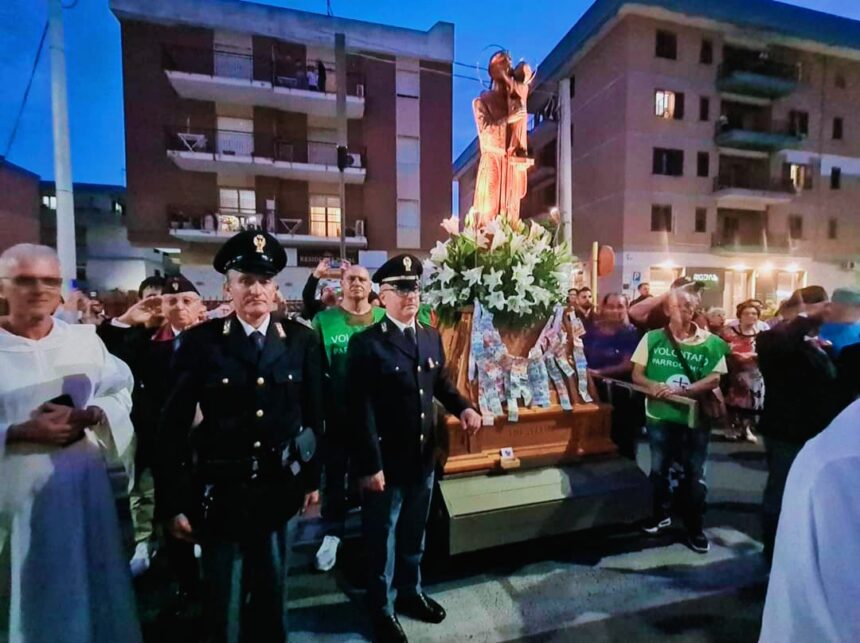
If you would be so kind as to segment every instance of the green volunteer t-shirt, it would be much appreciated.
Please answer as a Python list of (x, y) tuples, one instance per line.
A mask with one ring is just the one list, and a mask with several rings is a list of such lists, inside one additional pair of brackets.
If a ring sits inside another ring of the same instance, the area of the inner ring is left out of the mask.
[[(657, 329), (644, 334), (630, 361), (644, 367), (644, 376), (651, 380), (675, 386), (691, 384), (664, 329)], [(695, 335), (679, 343), (680, 348), (690, 367), (697, 381), (714, 372), (725, 374), (727, 370), (725, 359), (727, 348), (725, 341), (705, 330), (697, 327)], [(646, 416), (651, 419), (687, 425), (689, 408), (669, 401), (650, 398), (646, 398)]]
[(360, 315), (353, 314), (345, 310), (340, 305), (320, 312), (313, 318), (313, 325), (321, 338), (329, 365), (329, 371), (332, 391), (338, 400), (345, 393), (346, 385), (346, 362), (347, 350), (350, 338), (355, 334), (362, 331), (385, 316), (384, 308), (373, 307), (366, 314)]

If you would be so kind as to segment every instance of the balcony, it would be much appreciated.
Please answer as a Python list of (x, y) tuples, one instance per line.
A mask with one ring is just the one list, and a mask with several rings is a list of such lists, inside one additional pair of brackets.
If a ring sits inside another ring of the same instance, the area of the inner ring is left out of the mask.
[(772, 122), (767, 125), (761, 125), (749, 123), (743, 125), (730, 123), (718, 123), (714, 141), (719, 147), (764, 152), (773, 152), (800, 147), (803, 140), (803, 135), (799, 133), (794, 125), (788, 122)]
[(776, 180), (768, 177), (759, 178), (752, 174), (734, 174), (721, 175), (714, 178), (713, 191), (718, 207), (748, 210), (764, 210), (768, 206), (778, 204), (789, 203), (796, 194), (795, 185), (789, 180)]
[[(167, 156), (182, 170), (208, 172), (230, 172), (256, 176), (268, 176), (285, 179), (334, 183), (340, 182), (340, 172), (337, 166), (337, 147), (335, 143), (284, 139), (271, 135), (239, 131), (186, 128), (184, 130), (168, 129), (166, 139)], [(350, 147), (348, 152), (351, 165), (343, 170), (345, 182), (349, 184), (363, 184), (366, 177), (366, 157), (363, 149)]]
[[(273, 235), (286, 247), (323, 247), (338, 248), (340, 241), (338, 222), (331, 222), (308, 230), (309, 213), (279, 211), (271, 213), (263, 213), (225, 209), (208, 210), (200, 207), (168, 205), (168, 216), (171, 236), (188, 243), (221, 244), (241, 230), (265, 230)], [(358, 220), (355, 226), (347, 226), (345, 239), (347, 248), (363, 249), (367, 247), (364, 220)]]
[(778, 63), (767, 59), (755, 58), (748, 58), (743, 60), (727, 61), (718, 67), (717, 88), (720, 92), (738, 94), (768, 99), (775, 99), (784, 97), (792, 93), (796, 89), (798, 82), (798, 70), (797, 66)]
[(723, 254), (790, 254), (793, 249), (792, 242), (787, 235), (770, 234), (763, 226), (756, 235), (742, 235), (728, 228), (712, 234), (711, 243), (712, 250), (716, 253)]
[[(270, 107), (279, 110), (332, 118), (336, 117), (335, 70), (328, 68), (323, 86), (313, 66), (306, 68), (292, 59), (263, 57), (224, 51), (176, 47), (164, 50), (164, 69), (168, 79), (179, 96), (188, 99), (252, 106)], [(364, 76), (348, 72), (346, 110), (348, 119), (362, 119), (365, 107)]]

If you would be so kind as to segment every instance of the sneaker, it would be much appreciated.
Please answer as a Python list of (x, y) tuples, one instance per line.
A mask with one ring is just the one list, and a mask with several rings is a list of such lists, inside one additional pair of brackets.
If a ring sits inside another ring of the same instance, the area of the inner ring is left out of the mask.
[(136, 578), (148, 571), (151, 565), (151, 559), (149, 546), (149, 542), (141, 542), (136, 545), (134, 554), (130, 562), (130, 568), (132, 577)]
[(318, 571), (329, 571), (335, 566), (336, 562), (338, 549), (341, 542), (340, 538), (330, 535), (324, 537), (320, 547), (315, 556), (315, 566)]
[(704, 554), (709, 552), (710, 546), (708, 538), (702, 529), (688, 534), (688, 543), (690, 548), (697, 553)]
[(757, 443), (758, 441), (756, 436), (754, 435), (749, 427), (746, 427), (742, 434), (742, 439), (748, 442), (753, 443)]
[(202, 549), (200, 545), (198, 544), (194, 544), (193, 548), (193, 552), (194, 558), (199, 560), (201, 558), (202, 554)]
[(644, 532), (651, 535), (656, 535), (672, 525), (671, 517), (660, 518), (662, 517), (655, 517), (650, 519), (649, 519), (642, 524), (641, 529)]

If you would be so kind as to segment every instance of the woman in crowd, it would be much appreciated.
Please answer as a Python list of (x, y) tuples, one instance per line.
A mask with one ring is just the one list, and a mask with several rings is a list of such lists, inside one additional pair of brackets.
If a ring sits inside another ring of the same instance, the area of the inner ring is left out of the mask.
[(725, 309), (718, 307), (709, 307), (706, 313), (706, 317), (709, 331), (714, 334), (720, 335), (724, 330), (726, 322), (726, 313)]
[[(630, 381), (632, 366), (630, 359), (639, 341), (639, 332), (629, 321), (627, 299), (624, 295), (612, 292), (604, 296), (597, 322), (591, 326), (583, 337), (584, 348), (589, 374), (594, 379), (601, 397), (607, 402), (608, 388), (600, 382), (602, 377)], [(635, 460), (636, 440), (644, 421), (643, 402), (641, 395), (616, 387), (611, 398), (614, 408), (612, 424), (612, 437), (622, 455)]]
[(733, 438), (756, 442), (752, 429), (755, 425), (764, 400), (764, 381), (758, 366), (758, 360), (756, 352), (756, 338), (760, 331), (759, 324), (761, 311), (760, 304), (751, 300), (739, 304), (736, 311), (738, 324), (726, 327), (720, 335), (728, 344), (731, 351), (727, 358), (728, 373), (726, 395), (726, 403), (730, 425), (728, 435)]

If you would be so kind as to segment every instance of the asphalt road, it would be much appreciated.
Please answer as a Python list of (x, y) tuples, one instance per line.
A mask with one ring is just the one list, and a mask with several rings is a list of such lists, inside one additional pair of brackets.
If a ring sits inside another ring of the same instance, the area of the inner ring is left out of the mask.
[[(590, 643), (647, 641), (651, 642), (757, 641), (766, 577), (761, 555), (758, 510), (766, 473), (763, 451), (756, 445), (723, 442), (715, 436), (708, 463), (709, 505), (705, 524), (713, 545), (709, 555), (696, 555), (685, 546), (680, 528), (656, 538), (646, 537), (627, 525), (600, 529), (452, 557), (428, 556), (424, 566), (425, 589), (448, 609), (448, 619), (438, 626), (400, 619), (411, 641), (586, 641)], [(290, 586), (290, 641), (363, 641), (370, 635), (369, 622), (363, 603), (362, 547), (359, 538), (347, 539), (335, 570), (324, 575), (313, 570), (311, 563), (319, 538), (317, 521), (312, 519), (296, 523), (293, 567)], [(194, 611), (182, 619), (164, 614), (169, 601), (162, 562), (137, 583), (146, 641), (193, 641), (197, 630)], [(639, 466), (648, 471), (648, 449), (643, 443), (639, 451)], [(350, 517), (350, 532), (357, 532), (357, 516)]]

